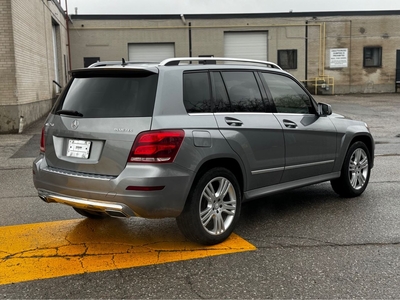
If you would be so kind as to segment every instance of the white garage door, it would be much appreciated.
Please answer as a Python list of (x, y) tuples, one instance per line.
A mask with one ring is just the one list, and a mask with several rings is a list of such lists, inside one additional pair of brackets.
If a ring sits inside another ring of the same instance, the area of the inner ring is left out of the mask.
[(160, 62), (165, 59), (175, 57), (175, 52), (174, 43), (163, 43), (159, 44), (155, 43), (146, 43), (142, 44), (128, 44), (129, 61), (138, 62)]
[(236, 58), (240, 58), (260, 60), (267, 61), (267, 44), (268, 36), (267, 32), (224, 32), (224, 51), (225, 57)]

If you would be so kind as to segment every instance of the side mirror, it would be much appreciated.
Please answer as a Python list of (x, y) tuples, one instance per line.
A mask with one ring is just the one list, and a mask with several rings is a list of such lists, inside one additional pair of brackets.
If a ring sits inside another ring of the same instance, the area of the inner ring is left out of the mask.
[(318, 114), (321, 116), (331, 115), (332, 114), (332, 110), (331, 105), (323, 103), (318, 103)]

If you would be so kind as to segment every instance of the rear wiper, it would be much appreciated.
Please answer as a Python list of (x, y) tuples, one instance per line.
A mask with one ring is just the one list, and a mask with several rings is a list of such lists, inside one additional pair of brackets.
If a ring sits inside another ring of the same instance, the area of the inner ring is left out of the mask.
[(60, 115), (67, 115), (74, 116), (83, 117), (83, 114), (77, 111), (69, 110), (64, 110), (62, 109), (55, 112), (57, 113), (55, 114)]

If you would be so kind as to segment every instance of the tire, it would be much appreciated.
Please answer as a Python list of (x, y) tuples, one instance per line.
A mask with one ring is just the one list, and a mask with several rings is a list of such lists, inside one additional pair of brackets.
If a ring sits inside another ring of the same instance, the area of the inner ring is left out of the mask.
[(107, 213), (92, 211), (86, 210), (78, 208), (73, 207), (74, 210), (81, 215), (88, 218), (93, 219), (102, 219), (110, 217), (106, 214)]
[(225, 168), (218, 167), (209, 170), (202, 175), (193, 185), (186, 202), (183, 212), (176, 219), (179, 228), (186, 238), (197, 243), (208, 245), (212, 245), (220, 243), (227, 239), (234, 229), (239, 219), (241, 207), (241, 191), (237, 180), (233, 173)]
[(363, 142), (358, 141), (351, 145), (346, 155), (341, 171), (341, 175), (338, 179), (331, 180), (331, 184), (334, 191), (341, 196), (350, 198), (358, 196), (362, 194), (366, 188), (368, 184), (370, 176), (371, 166), (370, 164), (371, 158), (369, 150)]

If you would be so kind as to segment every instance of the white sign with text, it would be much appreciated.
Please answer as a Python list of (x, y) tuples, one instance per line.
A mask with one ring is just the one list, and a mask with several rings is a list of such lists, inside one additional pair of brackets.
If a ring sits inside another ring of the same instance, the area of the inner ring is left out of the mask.
[(330, 49), (330, 68), (341, 68), (348, 67), (348, 49), (346, 48), (339, 48), (337, 49)]

